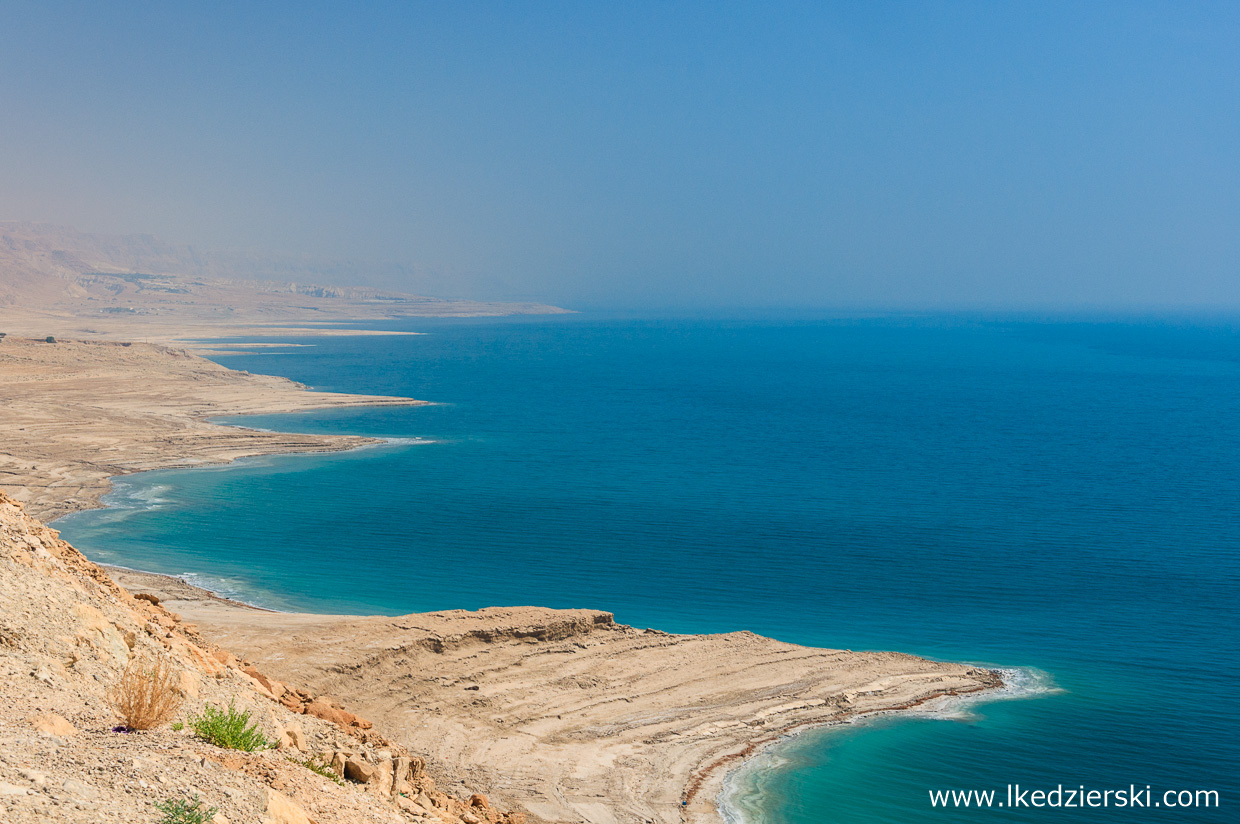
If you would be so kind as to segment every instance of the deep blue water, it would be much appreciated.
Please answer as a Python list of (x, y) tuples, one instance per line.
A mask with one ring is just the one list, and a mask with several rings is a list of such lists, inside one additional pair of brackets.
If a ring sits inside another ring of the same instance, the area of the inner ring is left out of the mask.
[[(1238, 821), (1240, 658), (1240, 337), (1235, 326), (1137, 321), (1039, 323), (959, 318), (750, 321), (645, 321), (567, 318), (393, 323), (426, 336), (313, 339), (313, 347), (220, 358), (234, 368), (285, 375), (324, 390), (403, 394), (439, 402), (431, 407), (355, 410), (245, 420), (258, 427), (426, 439), (339, 455), (266, 458), (223, 469), (151, 473), (118, 482), (114, 509), (60, 520), (65, 536), (97, 560), (172, 573), (196, 572), (207, 584), (270, 606), (311, 610), (401, 612), (507, 604), (608, 608), (622, 622), (680, 632), (746, 629), (801, 644), (903, 651), (1024, 670), (1044, 694), (969, 707), (959, 718), (888, 719), (800, 736), (733, 782), (737, 801), (772, 822), (1068, 821), (1112, 819)], [(1007, 786), (1218, 790), (1219, 810), (943, 810), (930, 807), (929, 789), (1003, 789)]]

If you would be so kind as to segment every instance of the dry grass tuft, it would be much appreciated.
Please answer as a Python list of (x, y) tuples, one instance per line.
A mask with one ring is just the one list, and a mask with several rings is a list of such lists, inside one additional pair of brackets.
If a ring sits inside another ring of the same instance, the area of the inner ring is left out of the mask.
[(109, 705), (122, 719), (126, 727), (132, 730), (150, 730), (170, 721), (182, 704), (183, 697), (178, 691), (179, 671), (165, 660), (150, 661), (134, 659), (126, 668), (117, 683), (108, 690), (106, 698)]

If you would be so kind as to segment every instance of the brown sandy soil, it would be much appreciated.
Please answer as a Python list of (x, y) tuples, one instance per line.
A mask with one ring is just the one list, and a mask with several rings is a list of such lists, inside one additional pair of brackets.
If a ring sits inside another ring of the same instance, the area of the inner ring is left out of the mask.
[(164, 576), (112, 570), (127, 587), (168, 598), (166, 604), (265, 673), (341, 697), (413, 750), (425, 753), (446, 782), (483, 788), (492, 798), (551, 822), (718, 822), (714, 805), (725, 770), (762, 744), (795, 727), (841, 720), (855, 714), (911, 706), (940, 695), (967, 693), (999, 685), (993, 672), (896, 653), (867, 653), (798, 647), (748, 633), (684, 636), (618, 625), (607, 612), (519, 607), (381, 617), (330, 616), (263, 612), (226, 602)]
[(234, 371), (186, 352), (157, 345), (67, 341), (52, 343), (9, 336), (0, 342), (0, 485), (26, 504), (30, 513), (46, 520), (95, 505), (110, 486), (108, 477), (146, 470), (227, 462), (243, 456), (293, 452), (338, 451), (374, 442), (365, 438), (271, 433), (206, 423), (207, 417), (293, 411), (359, 405), (408, 405), (422, 403), (411, 399), (312, 392), (286, 379)]

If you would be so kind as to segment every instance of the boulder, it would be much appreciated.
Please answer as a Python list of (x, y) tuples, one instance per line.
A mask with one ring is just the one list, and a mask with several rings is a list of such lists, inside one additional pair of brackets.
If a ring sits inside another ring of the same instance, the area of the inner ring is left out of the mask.
[(367, 763), (356, 757), (350, 757), (345, 762), (343, 772), (345, 778), (356, 783), (366, 784), (374, 780), (378, 772), (376, 766)]
[(489, 809), (490, 805), (486, 796), (482, 794), (473, 794), (469, 800), (469, 806), (484, 809)]

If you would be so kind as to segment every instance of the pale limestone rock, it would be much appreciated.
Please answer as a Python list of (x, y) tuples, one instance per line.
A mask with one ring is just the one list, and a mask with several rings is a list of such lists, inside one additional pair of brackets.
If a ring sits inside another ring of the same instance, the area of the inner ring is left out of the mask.
[(374, 779), (378, 772), (375, 766), (367, 763), (356, 757), (350, 757), (345, 761), (343, 773), (345, 778), (356, 783), (360, 783), (365, 784), (370, 782)]
[(306, 736), (301, 726), (294, 722), (285, 726), (284, 731), (294, 748), (303, 753), (308, 752), (308, 745)]

